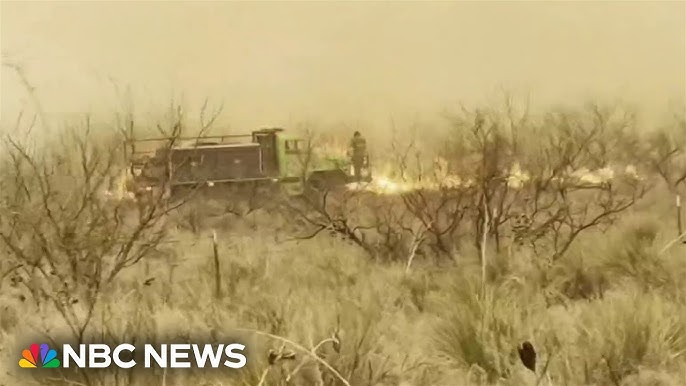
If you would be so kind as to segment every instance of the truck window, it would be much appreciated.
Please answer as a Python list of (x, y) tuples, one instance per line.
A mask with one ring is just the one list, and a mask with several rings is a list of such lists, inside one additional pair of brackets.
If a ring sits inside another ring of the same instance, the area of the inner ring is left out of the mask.
[(292, 139), (290, 140), (286, 140), (285, 143), (285, 149), (286, 153), (294, 154), (295, 153), (300, 153), (302, 149), (302, 140), (298, 140)]

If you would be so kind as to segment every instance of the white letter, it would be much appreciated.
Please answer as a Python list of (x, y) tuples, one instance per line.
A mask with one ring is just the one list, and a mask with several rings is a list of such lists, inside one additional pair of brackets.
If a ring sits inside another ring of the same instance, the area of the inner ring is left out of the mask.
[(232, 350), (236, 350), (241, 351), (245, 349), (245, 346), (240, 344), (228, 344), (225, 349), (225, 353), (227, 357), (233, 359), (237, 359), (239, 363), (235, 363), (228, 360), (224, 362), (224, 366), (235, 369), (239, 369), (245, 366), (247, 362), (247, 358), (243, 354), (237, 353), (232, 352)]
[(63, 355), (62, 362), (64, 368), (69, 368), (70, 357), (72, 361), (73, 360), (78, 368), (86, 368), (86, 358), (85, 345), (80, 343), (79, 348), (79, 352), (78, 356), (71, 346), (72, 345), (64, 344), (62, 350)]
[(210, 361), (212, 368), (216, 368), (220, 366), (219, 365), (221, 359), (223, 344), (219, 345), (218, 350), (214, 351), (212, 345), (206, 344), (201, 355), (197, 344), (193, 344), (193, 350), (195, 355), (197, 366), (203, 369), (208, 358), (206, 357), (210, 357)]
[[(107, 345), (103, 344), (89, 344), (89, 368), (108, 368), (111, 364), (110, 349)], [(97, 362), (96, 359), (103, 359), (103, 362)]]
[(144, 361), (145, 368), (151, 368), (150, 362), (151, 363), (150, 357), (154, 358), (158, 366), (162, 368), (167, 368), (167, 351), (166, 344), (161, 344), (160, 353), (159, 355), (152, 345), (146, 344), (144, 347), (145, 360)]
[(128, 369), (133, 367), (137, 364), (133, 359), (127, 362), (121, 361), (120, 356), (121, 351), (127, 350), (132, 353), (135, 349), (134, 345), (128, 344), (119, 344), (113, 352), (113, 359), (115, 364), (120, 368)]
[(190, 362), (179, 362), (178, 359), (188, 359), (190, 354), (176, 351), (178, 350), (190, 350), (190, 344), (170, 344), (171, 351), (170, 368), (190, 368), (191, 366)]

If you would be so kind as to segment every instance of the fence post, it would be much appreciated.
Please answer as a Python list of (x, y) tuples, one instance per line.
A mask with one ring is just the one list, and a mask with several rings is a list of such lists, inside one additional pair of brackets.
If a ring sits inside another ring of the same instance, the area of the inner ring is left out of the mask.
[(215, 230), (213, 230), (212, 233), (213, 257), (214, 261), (215, 279), (215, 296), (218, 300), (221, 296), (221, 274), (220, 269), (218, 249), (217, 234)]
[(681, 198), (679, 194), (677, 192), (676, 197), (676, 207), (677, 225), (679, 238), (684, 233), (683, 230), (682, 216), (681, 203)]

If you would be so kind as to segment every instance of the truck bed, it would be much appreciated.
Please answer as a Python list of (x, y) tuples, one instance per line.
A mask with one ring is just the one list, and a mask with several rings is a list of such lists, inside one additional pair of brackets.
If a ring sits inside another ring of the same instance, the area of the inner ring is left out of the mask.
[(261, 179), (265, 177), (261, 169), (261, 149), (257, 143), (245, 143), (243, 144), (231, 144), (209, 145), (187, 148), (176, 148), (172, 150), (172, 164), (175, 165), (173, 172), (173, 185), (209, 182), (218, 182), (236, 180)]

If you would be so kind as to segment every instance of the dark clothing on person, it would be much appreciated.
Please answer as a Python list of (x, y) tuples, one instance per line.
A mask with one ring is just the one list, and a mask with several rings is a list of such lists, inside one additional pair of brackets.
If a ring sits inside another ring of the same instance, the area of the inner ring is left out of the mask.
[(351, 140), (350, 146), (352, 151), (352, 155), (351, 155), (353, 159), (365, 159), (367, 155), (366, 140), (362, 137), (356, 137)]
[(367, 147), (366, 140), (360, 135), (355, 135), (350, 143), (350, 155), (353, 167), (353, 172), (354, 176), (358, 182), (362, 179), (362, 169), (367, 166), (368, 158)]

